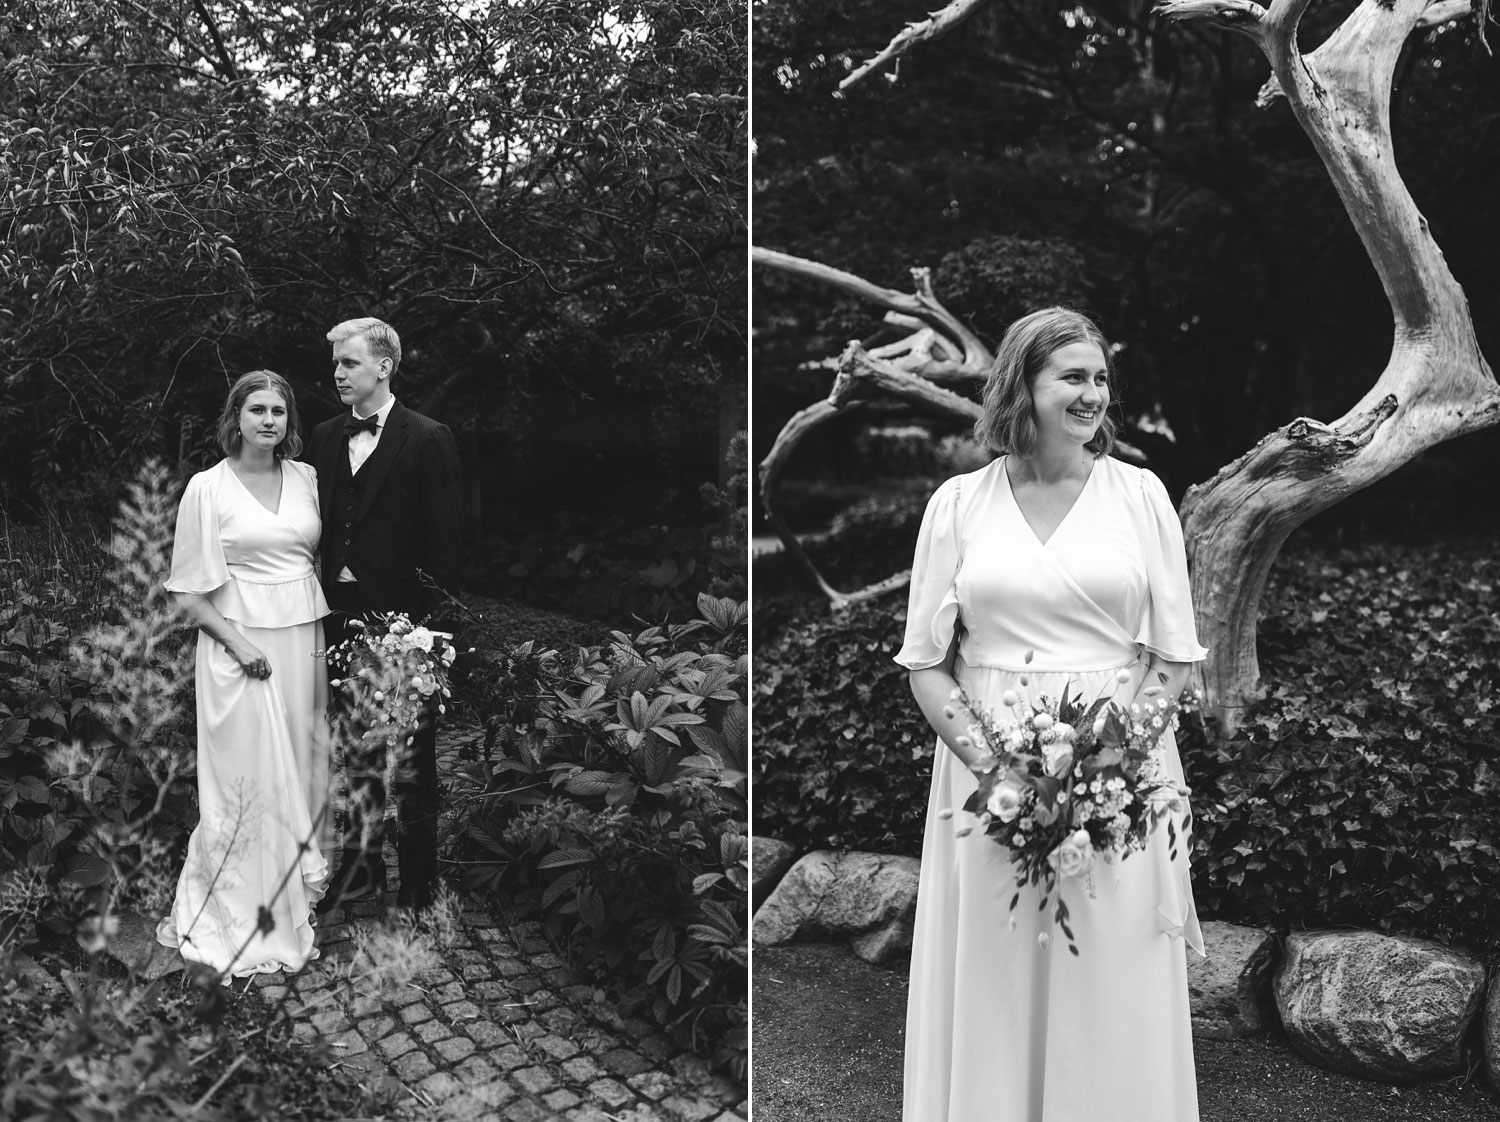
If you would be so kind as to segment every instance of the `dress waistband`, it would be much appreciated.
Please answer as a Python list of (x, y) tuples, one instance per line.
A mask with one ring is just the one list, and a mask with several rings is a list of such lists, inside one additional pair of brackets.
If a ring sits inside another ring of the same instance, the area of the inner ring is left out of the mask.
[(1097, 667), (1078, 667), (1054, 668), (1029, 664), (1013, 665), (985, 662), (971, 662), (959, 654), (958, 659), (966, 668), (980, 670), (991, 670), (1019, 674), (1037, 674), (1074, 676), (1117, 672), (1121, 670), (1132, 670), (1142, 665), (1139, 657), (1133, 658), (1125, 662)]

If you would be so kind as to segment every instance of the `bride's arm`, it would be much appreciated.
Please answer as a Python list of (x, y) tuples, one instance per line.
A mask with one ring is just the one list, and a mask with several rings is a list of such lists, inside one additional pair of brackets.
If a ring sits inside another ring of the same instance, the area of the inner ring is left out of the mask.
[(252, 677), (269, 678), (271, 673), (270, 665), (264, 654), (227, 621), (214, 606), (207, 595), (198, 593), (176, 592), (175, 596), (179, 605), (192, 624), (222, 644), (241, 667)]
[(1161, 717), (1160, 730), (1168, 726), (1191, 673), (1193, 663), (1172, 661), (1148, 651), (1145, 658), (1145, 674), (1131, 697), (1118, 699), (1129, 709), (1136, 710), (1149, 722), (1149, 715)]
[(959, 738), (968, 736), (969, 717), (952, 701), (953, 691), (959, 687), (954, 674), (958, 642), (956, 636), (943, 663), (928, 667), (909, 671), (910, 686), (921, 711), (934, 731), (965, 766), (969, 767), (983, 755), (983, 749), (973, 744), (963, 747), (958, 745)]

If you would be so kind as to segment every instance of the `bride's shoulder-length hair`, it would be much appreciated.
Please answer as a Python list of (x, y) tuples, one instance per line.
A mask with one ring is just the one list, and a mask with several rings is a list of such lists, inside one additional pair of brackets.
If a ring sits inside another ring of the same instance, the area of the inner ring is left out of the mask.
[(217, 440), (226, 457), (234, 457), (239, 453), (243, 440), (240, 430), (239, 417), (245, 403), (252, 394), (261, 390), (270, 390), (282, 397), (287, 409), (287, 434), (273, 451), (278, 458), (296, 459), (303, 447), (300, 422), (295, 396), (287, 380), (277, 372), (262, 369), (243, 374), (231, 387), (216, 426)]
[[(982, 412), (973, 430), (976, 440), (995, 454), (1029, 455), (1035, 443), (1036, 429), (1032, 397), (1034, 382), (1048, 358), (1058, 349), (1084, 341), (1099, 346), (1110, 378), (1111, 408), (1119, 402), (1113, 352), (1099, 327), (1087, 316), (1070, 308), (1055, 306), (1037, 310), (1015, 321), (1006, 331), (988, 371), (982, 399)], [(1098, 457), (1108, 455), (1115, 443), (1117, 427), (1109, 409), (1092, 439), (1084, 447)]]

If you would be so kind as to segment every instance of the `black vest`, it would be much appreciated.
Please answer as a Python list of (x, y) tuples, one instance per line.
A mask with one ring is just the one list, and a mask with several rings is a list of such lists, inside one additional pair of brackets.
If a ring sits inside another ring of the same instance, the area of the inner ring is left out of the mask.
[(324, 512), (323, 536), (327, 543), (325, 579), (337, 579), (337, 575), (346, 565), (353, 534), (353, 525), (363, 498), (369, 474), (365, 469), (369, 462), (368, 458), (358, 473), (351, 474), (348, 451), (348, 437), (343, 436), (338, 450), (332, 500), (332, 510)]

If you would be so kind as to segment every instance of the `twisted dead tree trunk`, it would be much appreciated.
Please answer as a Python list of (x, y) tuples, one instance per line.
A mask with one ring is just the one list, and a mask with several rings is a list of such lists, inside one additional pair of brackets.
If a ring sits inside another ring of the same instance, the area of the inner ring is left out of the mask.
[[(1453, 276), (1395, 166), (1389, 106), (1395, 70), (1403, 45), (1415, 31), (1476, 14), (1483, 40), (1489, 0), (1366, 0), (1317, 49), (1304, 54), (1296, 41), (1297, 26), (1312, 0), (1274, 0), (1268, 8), (1250, 0), (1163, 0), (1156, 9), (1169, 20), (1200, 19), (1253, 40), (1267, 58), (1273, 73), (1257, 101), (1263, 108), (1282, 95), (1315, 147), (1381, 280), (1395, 320), (1391, 356), (1367, 393), (1344, 416), (1330, 423), (1299, 417), (1187, 493), (1181, 508), (1201, 637), (1212, 653), (1200, 676), (1206, 710), (1232, 732), (1261, 689), (1255, 637), (1260, 605), (1272, 564), (1289, 534), (1313, 516), (1389, 474), (1432, 445), (1500, 422), (1500, 388), (1479, 349), (1465, 295)], [(880, 54), (848, 75), (846, 87), (917, 45), (955, 28), (988, 0), (955, 0), (929, 18), (906, 27)], [(800, 262), (795, 270), (758, 252), (759, 261), (833, 283), (811, 263)], [(775, 481), (774, 449), (761, 473)], [(847, 350), (840, 369), (866, 361)]]
[(1275, 0), (1268, 9), (1248, 0), (1166, 0), (1158, 9), (1170, 19), (1204, 19), (1254, 40), (1271, 63), (1272, 77), (1258, 99), (1262, 106), (1283, 95), (1316, 149), (1382, 282), (1394, 319), (1393, 345), (1387, 364), (1366, 394), (1343, 416), (1330, 424), (1299, 417), (1188, 493), (1181, 506), (1202, 640), (1213, 650), (1201, 679), (1209, 711), (1232, 731), (1242, 711), (1260, 693), (1255, 624), (1271, 565), (1290, 532), (1321, 511), (1391, 473), (1424, 449), (1500, 421), (1500, 389), (1477, 344), (1468, 304), (1396, 168), (1390, 126), (1390, 101), (1395, 67), (1404, 43), (1414, 30), (1469, 15), (1469, 3), (1450, 0), (1365, 0), (1318, 49), (1304, 55), (1296, 41), (1297, 26), (1311, 0)]

